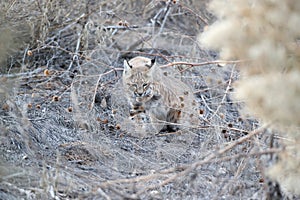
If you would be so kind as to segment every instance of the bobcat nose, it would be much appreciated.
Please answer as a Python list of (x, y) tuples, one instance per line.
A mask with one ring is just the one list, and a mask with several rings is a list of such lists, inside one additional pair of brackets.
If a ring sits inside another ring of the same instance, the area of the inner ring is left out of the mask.
[(136, 95), (140, 97), (143, 95), (143, 92), (136, 92)]
[(136, 93), (137, 96), (142, 96), (144, 94), (144, 90), (142, 88), (138, 88), (135, 93)]

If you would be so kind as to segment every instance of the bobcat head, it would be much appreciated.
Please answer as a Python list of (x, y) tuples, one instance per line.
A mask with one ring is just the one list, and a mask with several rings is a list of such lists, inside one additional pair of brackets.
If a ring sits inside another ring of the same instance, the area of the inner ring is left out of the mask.
[(145, 102), (149, 100), (153, 97), (153, 75), (155, 72), (156, 65), (155, 63), (155, 59), (152, 59), (138, 56), (128, 61), (124, 60), (123, 83), (124, 86), (126, 90), (125, 92), (129, 93), (129, 96), (137, 102)]

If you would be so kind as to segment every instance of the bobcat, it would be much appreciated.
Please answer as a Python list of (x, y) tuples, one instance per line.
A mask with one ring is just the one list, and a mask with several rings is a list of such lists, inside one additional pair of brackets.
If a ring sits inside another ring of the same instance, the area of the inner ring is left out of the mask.
[(130, 116), (132, 120), (139, 120), (146, 121), (147, 117), (150, 118), (151, 124), (157, 132), (168, 130), (171, 131), (177, 130), (182, 125), (189, 125), (198, 122), (198, 116), (195, 110), (197, 106), (192, 93), (188, 86), (178, 79), (169, 76), (160, 69), (155, 62), (155, 59), (138, 56), (128, 61), (124, 59), (123, 85), (125, 89), (125, 93), (130, 104)]

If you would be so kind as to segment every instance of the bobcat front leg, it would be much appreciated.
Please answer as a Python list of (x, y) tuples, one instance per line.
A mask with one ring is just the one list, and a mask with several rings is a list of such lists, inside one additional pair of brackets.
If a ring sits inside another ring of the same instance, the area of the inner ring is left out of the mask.
[(135, 102), (131, 104), (131, 108), (129, 112), (130, 116), (132, 116), (136, 115), (140, 113), (145, 113), (145, 109), (142, 103), (136, 102)]
[(138, 124), (143, 124), (147, 122), (148, 121), (149, 121), (147, 116), (146, 113), (145, 109), (142, 103), (139, 103), (137, 102), (131, 105), (130, 113), (130, 117), (129, 118), (134, 121)]

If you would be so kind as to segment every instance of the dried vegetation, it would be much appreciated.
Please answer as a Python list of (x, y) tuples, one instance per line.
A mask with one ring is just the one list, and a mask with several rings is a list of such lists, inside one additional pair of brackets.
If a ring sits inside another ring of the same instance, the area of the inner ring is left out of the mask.
[[(275, 154), (281, 150), (277, 145), (281, 139), (248, 115), (239, 113), (244, 104), (232, 98), (235, 91), (233, 85), (239, 76), (235, 65), (242, 61), (219, 61), (217, 52), (202, 49), (197, 40), (197, 35), (215, 19), (206, 9), (207, 1), (189, 0), (183, 1), (150, 0), (106, 1), (10, 0), (0, 2), (0, 35), (1, 81), (0, 92), (1, 96), (0, 173), (0, 199), (251, 199), (271, 198), (275, 196), (284, 198), (276, 182), (269, 181), (264, 172), (265, 167), (274, 162)], [(192, 87), (199, 106), (198, 109), (201, 122), (196, 130), (180, 134), (166, 133), (144, 138), (132, 137), (128, 129), (124, 130), (115, 116), (116, 110), (125, 109), (126, 103), (114, 107), (116, 98), (122, 99), (122, 93), (115, 88), (121, 76), (123, 60), (137, 55), (152, 57), (156, 56), (163, 67), (176, 69), (182, 80)]]
[(286, 148), (280, 155), (278, 163), (268, 170), (268, 174), (279, 182), (282, 187), (285, 191), (300, 195), (300, 159), (299, 155), (300, 151), (300, 132), (299, 128), (300, 122), (300, 40), (300, 32), (298, 26), (300, 19), (300, 2), (296, 0), (281, 1), (277, 0), (266, 0), (258, 1), (252, 0), (242, 1), (232, 0), (226, 2), (226, 8), (224, 2), (216, 1), (212, 1), (210, 8), (219, 18), (216, 23), (209, 27), (207, 31), (201, 35), (201, 41), (207, 46), (221, 50), (221, 56), (226, 59), (231, 58), (241, 59), (247, 61), (242, 65), (241, 70), (244, 75), (242, 80), (237, 86), (237, 98), (246, 101), (248, 111), (260, 118), (266, 123), (270, 123), (271, 129), (279, 131), (282, 137), (286, 138), (285, 142)]

